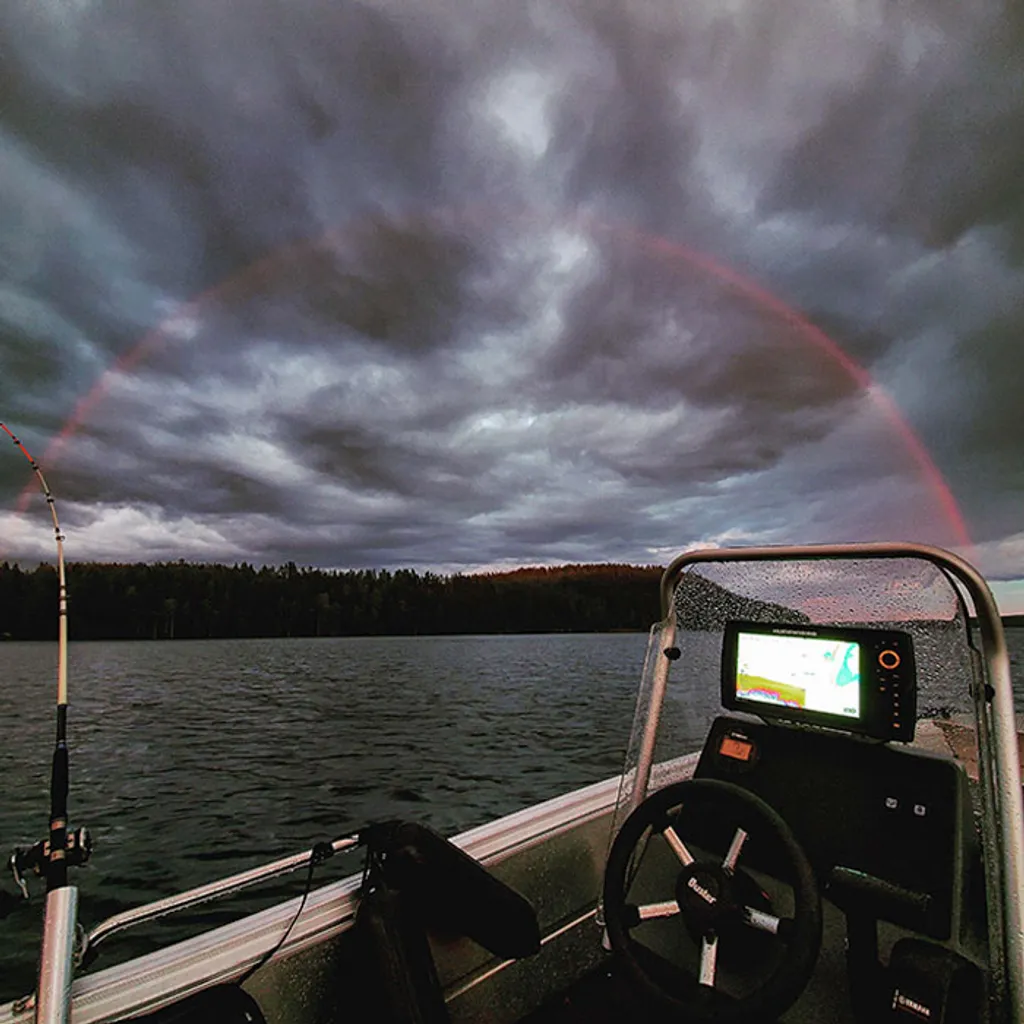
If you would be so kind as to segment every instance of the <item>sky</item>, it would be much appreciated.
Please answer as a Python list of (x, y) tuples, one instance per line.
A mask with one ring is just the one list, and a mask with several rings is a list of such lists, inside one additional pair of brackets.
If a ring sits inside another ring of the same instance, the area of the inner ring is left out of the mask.
[[(185, 560), (454, 571), (581, 562), (660, 563), (691, 546), (894, 539), (933, 542), (963, 552), (989, 576), (1004, 611), (1024, 612), (1024, 24), (1019, 5), (978, 0), (581, 0), (574, 2), (215, 0), (117, 4), (80, 0), (6, 0), (0, 11), (0, 416), (39, 459), (56, 496), (70, 561)], [(0, 559), (53, 560), (53, 534), (27, 465), (13, 447), (0, 461)]]

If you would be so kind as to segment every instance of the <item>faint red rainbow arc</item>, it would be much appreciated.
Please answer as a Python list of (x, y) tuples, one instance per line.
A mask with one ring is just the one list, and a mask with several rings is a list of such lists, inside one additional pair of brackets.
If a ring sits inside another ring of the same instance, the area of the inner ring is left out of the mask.
[(878, 384), (866, 369), (854, 360), (828, 335), (804, 316), (753, 280), (703, 254), (656, 236), (637, 233), (628, 228), (622, 228), (621, 233), (633, 235), (638, 245), (653, 252), (680, 259), (727, 283), (759, 305), (792, 324), (810, 341), (833, 359), (871, 398), (900, 435), (927, 482), (934, 492), (960, 546), (968, 549), (973, 546), (960, 508), (947, 482), (918, 435), (910, 425), (891, 396)]
[[(965, 549), (973, 546), (966, 525), (951, 489), (925, 447), (892, 398), (874, 380), (868, 371), (853, 359), (818, 326), (754, 280), (721, 263), (706, 254), (667, 239), (626, 226), (612, 225), (579, 213), (573, 219), (597, 232), (631, 240), (639, 249), (671, 262), (682, 262), (709, 275), (796, 328), (801, 335), (831, 358), (872, 400), (895, 429), (937, 499), (959, 545)], [(133, 367), (174, 329), (175, 323), (195, 316), (208, 301), (229, 295), (244, 284), (246, 291), (290, 255), (321, 247), (342, 233), (333, 229), (316, 240), (286, 244), (190, 300), (145, 335), (138, 343), (117, 358), (75, 407), (63, 427), (47, 447), (42, 460), (49, 464), (56, 460), (62, 448), (106, 392), (112, 379)], [(23, 513), (35, 489), (29, 482), (18, 497), (17, 510)]]

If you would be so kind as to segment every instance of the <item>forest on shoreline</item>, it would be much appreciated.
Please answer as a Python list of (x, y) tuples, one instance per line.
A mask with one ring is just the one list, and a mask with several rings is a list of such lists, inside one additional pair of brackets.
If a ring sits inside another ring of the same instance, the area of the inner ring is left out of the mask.
[[(258, 568), (251, 566), (178, 562), (151, 564), (71, 563), (67, 568), (69, 639), (160, 639), (562, 632), (645, 630), (659, 618), (658, 585), (661, 568), (623, 565), (578, 565), (470, 575), (441, 575), (429, 572), (373, 570), (331, 571), (288, 565)], [(0, 562), (0, 640), (55, 640), (57, 631), (57, 577), (55, 567), (44, 563), (31, 570)]]
[[(68, 566), (69, 636), (73, 640), (489, 634), (514, 633), (644, 631), (659, 618), (659, 567), (612, 564), (519, 569), (503, 573), (442, 575), (405, 569), (332, 571), (288, 565), (256, 568), (248, 564), (201, 564), (182, 562), (148, 564), (73, 563)], [(54, 566), (44, 563), (30, 570), (6, 562), (0, 563), (0, 640), (53, 640), (57, 633), (57, 575)], [(1004, 616), (1004, 624), (1024, 628), (1024, 616)]]

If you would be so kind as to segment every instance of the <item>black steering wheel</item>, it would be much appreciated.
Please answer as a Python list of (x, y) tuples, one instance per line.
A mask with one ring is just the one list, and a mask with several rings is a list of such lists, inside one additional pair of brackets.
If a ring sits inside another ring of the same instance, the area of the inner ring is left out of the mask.
[[(789, 826), (764, 800), (734, 784), (715, 780), (687, 780), (660, 789), (632, 811), (615, 838), (606, 867), (603, 903), (608, 938), (634, 983), (656, 1003), (688, 1022), (721, 1024), (773, 1020), (795, 1002), (808, 983), (820, 950), (822, 925), (821, 896), (813, 868)], [(755, 867), (768, 886), (782, 885), (786, 890), (773, 899), (745, 866)]]

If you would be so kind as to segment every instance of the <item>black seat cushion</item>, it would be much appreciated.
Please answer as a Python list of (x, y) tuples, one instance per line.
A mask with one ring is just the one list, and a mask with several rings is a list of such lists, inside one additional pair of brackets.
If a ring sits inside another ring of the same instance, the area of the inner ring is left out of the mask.
[(379, 852), (383, 875), (387, 885), (403, 893), (428, 927), (443, 932), (468, 936), (495, 955), (513, 959), (532, 955), (540, 949), (540, 931), (534, 908), (523, 896), (492, 875), (478, 862), (458, 847), (428, 827), (417, 823), (390, 822), (372, 827), (368, 843)]
[(425, 932), (417, 914), (409, 908), (407, 898), (401, 893), (381, 887), (364, 894), (357, 910), (353, 934), (356, 945), (357, 979), (348, 996), (354, 999), (358, 1012), (353, 1019), (371, 1021), (375, 1024), (448, 1024), (448, 1014)]

